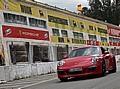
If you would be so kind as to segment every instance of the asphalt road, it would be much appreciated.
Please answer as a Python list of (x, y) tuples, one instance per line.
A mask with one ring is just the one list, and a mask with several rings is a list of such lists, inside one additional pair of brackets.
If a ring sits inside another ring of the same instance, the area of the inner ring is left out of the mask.
[(56, 74), (55, 73), (53, 74), (42, 75), (38, 76), (34, 76), (29, 78), (17, 80), (5, 83), (6, 84), (0, 84), (0, 89), (120, 89), (120, 63), (118, 63), (117, 65), (118, 69), (117, 67), (117, 72), (112, 74), (107, 74), (106, 76), (97, 78), (96, 77), (92, 77), (80, 79), (77, 79), (71, 80), (67, 82), (60, 82), (60, 80), (58, 79)]
[(67, 82), (61, 82), (57, 79), (55, 78), (51, 80), (40, 82), (39, 82), (35, 84), (24, 86), (18, 89), (120, 89), (120, 63), (119, 63), (117, 72), (112, 74), (107, 74), (106, 76), (97, 78), (93, 77), (91, 78), (77, 79), (71, 80)]

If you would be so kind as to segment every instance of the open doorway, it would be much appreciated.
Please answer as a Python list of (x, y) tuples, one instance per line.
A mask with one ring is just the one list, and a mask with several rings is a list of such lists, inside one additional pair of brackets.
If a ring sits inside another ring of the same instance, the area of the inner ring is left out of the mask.
[(48, 54), (49, 49), (47, 45), (34, 45), (33, 48), (33, 62), (39, 62), (37, 61), (42, 62), (49, 62), (50, 61), (49, 56), (49, 52)]

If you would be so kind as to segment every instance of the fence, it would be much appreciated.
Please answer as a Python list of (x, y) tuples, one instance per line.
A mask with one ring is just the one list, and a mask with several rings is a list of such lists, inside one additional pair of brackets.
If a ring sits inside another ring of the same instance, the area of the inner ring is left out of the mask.
[(43, 62), (41, 63), (27, 64), (22, 64), (7, 66), (1, 66), (0, 69), (1, 70), (0, 74), (0, 78), (1, 82), (2, 80), (6, 81), (10, 81), (11, 80), (25, 78), (37, 75), (45, 74), (50, 73), (56, 72), (57, 70), (57, 62), (49, 62), (45, 63)]
[(115, 58), (116, 58), (116, 62), (120, 62), (120, 55), (116, 55)]

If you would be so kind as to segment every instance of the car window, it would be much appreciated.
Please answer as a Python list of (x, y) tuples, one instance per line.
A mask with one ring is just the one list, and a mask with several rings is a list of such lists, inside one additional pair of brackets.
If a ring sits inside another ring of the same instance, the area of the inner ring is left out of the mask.
[(96, 55), (100, 54), (99, 48), (97, 47), (92, 47), (91, 50), (91, 55)]
[(99, 48), (97, 47), (88, 47), (84, 48), (80, 48), (72, 51), (69, 56), (71, 59), (71, 57), (84, 56), (90, 56), (99, 55), (100, 53)]

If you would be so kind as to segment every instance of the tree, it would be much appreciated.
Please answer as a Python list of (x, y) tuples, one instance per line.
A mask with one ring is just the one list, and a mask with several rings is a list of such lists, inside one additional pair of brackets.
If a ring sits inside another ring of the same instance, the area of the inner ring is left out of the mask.
[(118, 25), (120, 24), (120, 20), (119, 22), (120, 18), (120, 0), (114, 0), (112, 4), (112, 8), (113, 18), (112, 16), (113, 20), (113, 24)]
[(89, 4), (90, 8), (89, 9), (85, 7), (83, 9), (82, 14), (88, 16), (88, 17), (92, 17), (92, 18), (104, 21), (110, 23), (117, 25), (119, 25), (120, 23), (120, 0), (113, 0), (113, 2), (110, 1), (112, 0), (89, 0)]
[(83, 7), (81, 12), (82, 14), (87, 16), (88, 12), (88, 8), (87, 7)]
[(102, 3), (98, 0), (93, 0), (89, 3), (90, 7), (90, 13), (91, 17), (97, 19), (102, 20)]
[(102, 4), (104, 5), (102, 5), (103, 17), (104, 21), (109, 22), (107, 23), (112, 23), (112, 12), (111, 7), (112, 9), (111, 4), (111, 0), (102, 0)]

